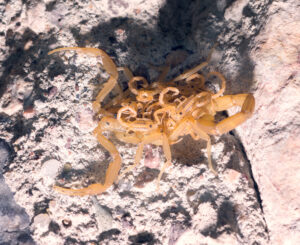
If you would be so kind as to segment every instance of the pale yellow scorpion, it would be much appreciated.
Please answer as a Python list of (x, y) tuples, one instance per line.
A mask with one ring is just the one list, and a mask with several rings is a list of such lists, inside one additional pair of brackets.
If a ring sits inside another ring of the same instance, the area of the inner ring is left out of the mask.
[[(212, 164), (211, 155), (211, 140), (209, 135), (221, 135), (233, 129), (248, 119), (253, 113), (255, 105), (255, 100), (252, 94), (223, 95), (226, 85), (225, 77), (218, 72), (211, 72), (204, 76), (198, 72), (209, 63), (204, 62), (169, 81), (165, 80), (170, 67), (166, 67), (156, 82), (150, 83), (143, 77), (133, 76), (132, 72), (126, 67), (118, 68), (109, 56), (103, 50), (95, 48), (67, 47), (53, 50), (47, 54), (52, 54), (56, 52), (70, 50), (101, 58), (103, 68), (110, 76), (93, 103), (94, 110), (102, 116), (98, 126), (94, 129), (94, 133), (101, 145), (111, 154), (112, 158), (105, 175), (104, 183), (96, 183), (81, 189), (72, 189), (54, 186), (57, 191), (70, 195), (93, 195), (103, 193), (126, 173), (135, 167), (141, 160), (145, 144), (162, 145), (166, 160), (161, 169), (157, 181), (157, 187), (165, 169), (170, 166), (172, 159), (170, 145), (175, 144), (180, 141), (182, 137), (189, 134), (195, 140), (203, 140), (207, 142), (207, 154), (209, 167), (212, 172), (216, 174)], [(111, 131), (121, 141), (138, 145), (133, 165), (129, 166), (119, 177), (122, 161), (116, 146), (101, 133), (104, 131)], [(239, 112), (219, 122), (215, 122), (215, 114), (235, 106), (242, 107)], [(211, 76), (216, 76), (221, 82), (221, 87), (219, 91), (214, 93), (205, 87), (205, 80)], [(118, 83), (119, 71), (122, 70), (129, 79), (128, 89), (123, 92)], [(113, 89), (118, 89), (118, 95), (105, 105), (101, 105), (104, 99)]]

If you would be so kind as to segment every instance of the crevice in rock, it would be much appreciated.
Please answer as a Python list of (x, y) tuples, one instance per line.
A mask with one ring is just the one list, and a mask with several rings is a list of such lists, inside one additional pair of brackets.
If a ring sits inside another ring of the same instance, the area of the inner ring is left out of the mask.
[(266, 232), (268, 236), (268, 240), (270, 240), (270, 238), (268, 226), (266, 220), (264, 216), (264, 211), (262, 203), (261, 193), (260, 192), (259, 187), (254, 177), (252, 169), (252, 165), (248, 157), (243, 144), (238, 134), (235, 130), (229, 132), (231, 134), (236, 138), (241, 150), (247, 163), (249, 168), (249, 175), (251, 178), (256, 195), (257, 200), (260, 208), (262, 212), (262, 217), (265, 223), (265, 232)]

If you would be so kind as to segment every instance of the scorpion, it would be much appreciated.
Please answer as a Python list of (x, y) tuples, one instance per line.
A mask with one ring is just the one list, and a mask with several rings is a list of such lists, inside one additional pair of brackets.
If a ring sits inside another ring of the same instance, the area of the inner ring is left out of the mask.
[[(126, 174), (137, 166), (142, 158), (144, 146), (148, 144), (154, 144), (162, 147), (166, 159), (157, 178), (157, 190), (159, 186), (159, 182), (166, 169), (171, 166), (172, 156), (170, 146), (179, 142), (185, 135), (189, 135), (195, 140), (205, 140), (207, 145), (206, 149), (209, 169), (217, 176), (217, 172), (213, 167), (211, 157), (211, 142), (210, 135), (221, 135), (230, 131), (250, 118), (254, 111), (255, 105), (255, 100), (252, 94), (223, 95), (226, 88), (226, 80), (221, 73), (214, 71), (204, 76), (199, 71), (208, 65), (208, 60), (168, 81), (165, 79), (171, 66), (166, 66), (155, 82), (149, 83), (144, 77), (136, 76), (126, 67), (117, 67), (109, 55), (99, 48), (77, 47), (65, 47), (55, 49), (49, 52), (48, 55), (62, 51), (73, 51), (102, 59), (102, 68), (109, 74), (109, 79), (104, 84), (93, 103), (94, 112), (103, 116), (93, 132), (99, 142), (110, 154), (112, 158), (106, 171), (104, 183), (95, 183), (80, 189), (66, 188), (54, 185), (54, 189), (63, 194), (80, 196), (101, 194)], [(115, 145), (103, 135), (103, 131), (111, 131), (119, 141), (138, 145), (133, 165), (128, 166), (119, 176), (122, 159)], [(214, 121), (216, 113), (236, 106), (242, 108), (239, 112), (218, 122)], [(216, 76), (221, 83), (219, 91), (215, 93), (206, 88), (205, 81), (212, 76)], [(124, 92), (118, 83), (119, 71), (123, 71), (128, 80), (128, 88)], [(113, 89), (117, 89), (118, 94), (105, 105), (102, 105), (105, 98)]]

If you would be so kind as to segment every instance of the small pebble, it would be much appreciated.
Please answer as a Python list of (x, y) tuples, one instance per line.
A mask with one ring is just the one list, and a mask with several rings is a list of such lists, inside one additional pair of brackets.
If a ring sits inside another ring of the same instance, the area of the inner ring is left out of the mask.
[(70, 219), (66, 218), (67, 219), (63, 219), (62, 222), (63, 226), (66, 228), (70, 227), (72, 225), (72, 221)]
[(112, 228), (113, 219), (111, 215), (107, 210), (102, 207), (94, 196), (92, 196), (92, 199), (94, 207), (99, 230), (102, 232), (109, 230)]
[(44, 163), (40, 171), (40, 174), (44, 177), (48, 177), (52, 179), (53, 179), (57, 176), (60, 166), (60, 162), (54, 159), (51, 159), (45, 162)]
[(72, 140), (71, 138), (67, 138), (67, 143), (65, 145), (66, 148), (69, 149), (71, 148), (71, 144)]
[(55, 86), (54, 86), (50, 88), (48, 93), (48, 97), (51, 98), (52, 98), (57, 94), (58, 88)]
[(32, 118), (35, 114), (35, 109), (31, 106), (29, 107), (28, 108), (24, 110), (23, 115), (26, 119)]
[(80, 111), (75, 115), (75, 119), (78, 124), (79, 129), (83, 132), (89, 132), (91, 131), (97, 126), (93, 118), (93, 112), (91, 109), (84, 107), (82, 107)]
[(46, 232), (48, 229), (49, 225), (51, 221), (51, 220), (48, 214), (44, 213), (42, 213), (34, 217), (33, 226), (34, 227), (36, 228), (34, 229), (39, 229), (40, 232)]
[(26, 42), (24, 46), (24, 50), (27, 50), (31, 48), (29, 47), (32, 47), (33, 42), (34, 41), (30, 40)]

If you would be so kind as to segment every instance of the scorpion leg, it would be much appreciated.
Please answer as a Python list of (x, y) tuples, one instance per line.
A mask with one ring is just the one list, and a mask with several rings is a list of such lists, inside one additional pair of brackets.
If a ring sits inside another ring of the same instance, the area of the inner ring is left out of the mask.
[(72, 50), (77, 52), (79, 53), (83, 53), (91, 56), (100, 57), (102, 58), (103, 67), (110, 76), (109, 80), (104, 84), (103, 88), (98, 94), (95, 101), (93, 103), (93, 107), (96, 113), (97, 112), (98, 112), (100, 108), (100, 104), (109, 92), (114, 88), (117, 83), (118, 76), (118, 72), (117, 68), (115, 64), (108, 54), (107, 54), (102, 50), (97, 48), (93, 48), (71, 47), (64, 47), (66, 48), (61, 48), (55, 49), (53, 50), (48, 53), (50, 55), (56, 52), (63, 51), (68, 51)]
[(128, 167), (119, 175), (118, 180), (122, 179), (126, 173), (130, 172), (131, 171), (139, 164), (142, 157), (144, 146), (145, 144), (143, 140), (138, 146), (137, 152), (136, 152), (134, 164), (129, 166), (130, 167)]
[(134, 76), (130, 69), (127, 67), (118, 67), (118, 71), (123, 71), (128, 80), (130, 81)]
[(197, 66), (184, 72), (180, 75), (173, 79), (172, 82), (174, 82), (187, 79), (187, 78), (196, 73), (204, 67), (207, 66), (211, 59), (212, 55), (213, 52), (218, 44), (217, 41), (210, 50), (207, 58), (206, 61), (203, 62)]
[(208, 134), (212, 135), (216, 135), (217, 134), (216, 129), (216, 124), (214, 120), (214, 116), (208, 115), (210, 114), (205, 114), (205, 115), (196, 120), (197, 127)]
[(157, 192), (159, 192), (159, 183), (164, 172), (165, 172), (166, 168), (172, 165), (171, 161), (172, 159), (171, 155), (170, 144), (167, 136), (164, 132), (161, 137), (162, 137), (162, 144), (164, 153), (166, 158), (166, 162), (164, 163), (162, 168), (161, 169), (157, 179)]
[(173, 82), (174, 82), (186, 79), (203, 68), (204, 67), (208, 65), (208, 62), (204, 62), (195, 67), (184, 72), (172, 80), (170, 81)]
[(95, 101), (93, 102), (93, 106), (94, 112), (98, 112), (100, 110), (101, 106), (100, 104), (101, 102), (106, 96), (114, 87), (117, 81), (115, 78), (111, 77), (110, 77), (108, 81), (104, 84), (104, 86), (101, 91), (100, 91), (96, 97)]
[(210, 170), (216, 175), (217, 175), (217, 173), (214, 169), (212, 164), (211, 155), (211, 140), (208, 134), (198, 121), (199, 120), (196, 120), (192, 117), (186, 117), (180, 121), (170, 135), (171, 142), (172, 141), (173, 141), (179, 137), (184, 135), (188, 133), (195, 139), (202, 139), (206, 141), (207, 143), (207, 148), (206, 146), (207, 152), (208, 162)]
[(167, 167), (171, 165), (171, 154), (170, 145), (167, 137), (165, 133), (156, 132), (144, 137), (144, 138), (140, 143), (135, 157), (135, 161), (133, 165), (129, 166), (120, 176), (119, 179), (121, 179), (126, 173), (130, 171), (138, 165), (142, 157), (144, 146), (146, 144), (150, 144), (154, 142), (161, 142), (165, 156), (167, 160), (161, 169), (157, 179), (157, 190), (159, 190), (159, 183), (162, 176), (162, 175)]
[(221, 81), (221, 85), (220, 89), (217, 93), (212, 95), (213, 100), (214, 99), (219, 97), (222, 96), (226, 88), (226, 81), (224, 77), (221, 73), (214, 71), (215, 72), (210, 72), (207, 76), (207, 77), (214, 76), (218, 77)]
[(164, 82), (168, 73), (170, 70), (170, 66), (165, 66), (164, 68), (163, 66), (161, 73), (157, 79), (155, 80), (159, 82)]
[(179, 90), (175, 87), (168, 87), (164, 89), (160, 92), (159, 98), (159, 102), (162, 106), (163, 105), (168, 103), (165, 103), (164, 98), (166, 94), (170, 91), (174, 93), (174, 97), (175, 96), (179, 94)]
[(119, 171), (121, 167), (121, 158), (116, 148), (111, 141), (110, 141), (102, 135), (100, 126), (99, 128), (98, 126), (94, 131), (97, 136), (97, 138), (100, 143), (105, 149), (109, 151), (113, 158), (113, 160), (109, 165), (105, 175), (105, 180), (104, 184), (98, 183), (87, 186), (89, 187), (78, 189), (73, 189), (65, 188), (57, 186), (54, 186), (54, 189), (61, 193), (74, 196), (95, 195), (100, 194), (107, 190), (114, 182), (117, 179)]
[(218, 175), (216, 171), (213, 167), (211, 153), (211, 140), (209, 135), (199, 127), (198, 126), (198, 125), (194, 119), (192, 123), (191, 121), (191, 127), (193, 131), (194, 134), (196, 134), (196, 137), (205, 140), (207, 143), (207, 148), (206, 146), (208, 162), (210, 170), (217, 176)]
[(232, 130), (245, 121), (249, 118), (250, 118), (253, 113), (255, 105), (255, 100), (252, 94), (238, 94), (236, 95), (227, 95), (222, 97), (218, 97), (218, 98), (214, 100), (215, 108), (216, 111), (222, 111), (230, 108), (234, 106), (239, 106), (241, 107), (241, 111), (232, 116), (229, 117), (221, 121), (215, 125), (216, 133), (217, 134), (223, 134)]
[(147, 88), (149, 85), (147, 81), (144, 77), (138, 76), (134, 76), (136, 77), (132, 77), (128, 83), (128, 87), (129, 89), (133, 94), (138, 95), (138, 91), (137, 84), (138, 86), (137, 82), (141, 82), (142, 84), (140, 85), (144, 88)]
[(196, 83), (200, 89), (201, 88), (203, 90), (205, 83), (205, 77), (202, 75), (198, 73), (194, 73), (196, 74), (193, 74), (186, 79), (187, 84), (190, 84), (191, 81), (195, 81), (192, 83)]
[(151, 69), (152, 69), (158, 72), (159, 74), (158, 78), (154, 81), (157, 82), (164, 82), (168, 73), (169, 72), (171, 68), (170, 64), (168, 64), (164, 66), (158, 66), (150, 64), (149, 64)]

